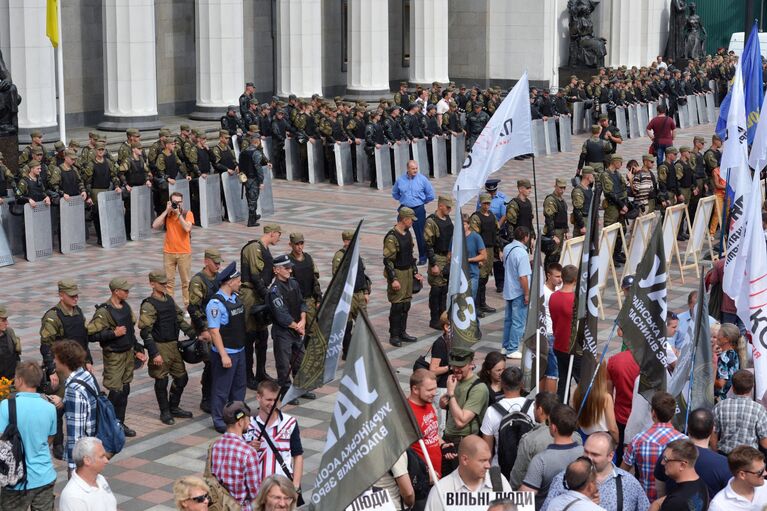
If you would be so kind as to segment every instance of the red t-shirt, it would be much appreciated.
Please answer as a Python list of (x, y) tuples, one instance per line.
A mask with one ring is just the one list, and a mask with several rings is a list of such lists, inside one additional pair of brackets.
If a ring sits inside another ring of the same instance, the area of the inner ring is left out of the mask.
[[(432, 404), (428, 403), (423, 406), (418, 405), (407, 399), (414, 413), (417, 422), (423, 434), (423, 440), (435, 471), (441, 478), (441, 461), (442, 455), (440, 445), (438, 418)], [(411, 445), (415, 452), (426, 461), (419, 442), (417, 442)]]
[(652, 130), (654, 135), (654, 139), (657, 144), (666, 146), (670, 146), (674, 143), (671, 135), (672, 131), (676, 129), (674, 119), (666, 116), (657, 116), (650, 121), (647, 126), (647, 130)]
[(626, 350), (609, 358), (607, 365), (607, 370), (609, 377), (615, 388), (615, 411), (616, 421), (621, 424), (626, 424), (631, 413), (634, 385), (636, 377), (640, 375), (640, 369), (633, 356), (630, 351)]
[(568, 352), (570, 344), (572, 319), (575, 296), (575, 292), (565, 292), (558, 290), (552, 294), (549, 300), (549, 310), (552, 322), (552, 328), (555, 340), (554, 343), (554, 349), (561, 352)]

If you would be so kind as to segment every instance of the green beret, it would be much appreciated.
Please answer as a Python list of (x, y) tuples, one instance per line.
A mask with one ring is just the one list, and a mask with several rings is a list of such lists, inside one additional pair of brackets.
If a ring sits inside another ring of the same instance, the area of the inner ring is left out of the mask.
[(416, 215), (413, 209), (407, 207), (403, 207), (399, 209), (399, 217), (402, 219), (406, 219), (408, 218), (412, 219), (416, 219)]
[(678, 151), (676, 147), (672, 146), (670, 146), (665, 149), (665, 153), (666, 155), (673, 154), (678, 154), (679, 151)]
[(189, 125), (187, 124), (181, 124), (180, 127), (180, 131), (190, 131), (191, 129)]
[(164, 270), (154, 270), (149, 273), (149, 279), (150, 283), (154, 282), (162, 284), (167, 284), (168, 281), (167, 276)]
[(43, 135), (42, 131), (38, 130), (32, 130), (34, 131), (30, 132), (30, 138), (42, 138), (43, 136)]
[(616, 162), (621, 162), (623, 161), (623, 157), (619, 155), (615, 154), (614, 154), (610, 157), (610, 161), (611, 163)]
[(449, 365), (455, 367), (464, 367), (470, 363), (473, 359), (474, 355), (473, 351), (467, 348), (461, 347), (455, 347), (450, 350), (449, 357)]
[(491, 194), (487, 193), (480, 193), (479, 198), (480, 204), (488, 203), (492, 203), (492, 198)]
[(138, 129), (134, 128), (130, 128), (126, 130), (126, 136), (140, 136), (140, 132)]
[(57, 282), (59, 292), (67, 294), (69, 296), (77, 296), (79, 293), (78, 286), (77, 282), (71, 279), (64, 279)]
[(223, 130), (219, 130), (219, 137), (223, 137), (230, 138), (230, 135), (228, 131), (221, 129)]
[(521, 187), (530, 188), (532, 187), (531, 181), (528, 179), (521, 179), (517, 181), (517, 188)]
[(40, 155), (44, 154), (42, 147), (36, 146), (31, 149), (31, 153), (34, 155)]
[(212, 248), (205, 248), (204, 254), (204, 258), (209, 259), (216, 263), (221, 263), (223, 260), (221, 255), (218, 249)]
[(109, 287), (111, 291), (119, 290), (123, 290), (128, 291), (131, 289), (132, 285), (124, 278), (114, 278), (109, 282)]
[(600, 133), (601, 131), (601, 126), (597, 125), (592, 125), (591, 128), (591, 132), (594, 134)]
[(169, 129), (164, 128), (159, 130), (159, 137), (167, 137), (171, 135), (171, 133)]
[(192, 133), (199, 138), (204, 138), (206, 135), (204, 130), (199, 128), (196, 128), (192, 130)]
[(2, 304), (0, 304), (0, 318), (4, 318), (7, 319), (8, 317), (8, 310), (6, 306)]
[(582, 176), (589, 175), (593, 175), (593, 168), (590, 166), (584, 166), (581, 170), (581, 174)]
[(300, 242), (305, 242), (304, 236), (303, 233), (299, 232), (292, 232), (294, 233), (290, 233), (289, 238), (291, 244), (302, 243)]
[(689, 154), (690, 150), (690, 147), (688, 146), (682, 146), (679, 148), (679, 152), (681, 153), (688, 152)]
[(655, 159), (655, 157), (653, 155), (649, 154), (645, 154), (642, 156), (642, 160), (645, 161), (654, 161)]
[(447, 195), (439, 195), (438, 198), (438, 205), (445, 205), (451, 208), (453, 207), (453, 198)]
[(106, 147), (105, 143), (103, 142), (97, 142), (95, 146), (95, 149), (99, 150), (100, 149), (105, 149)]
[(54, 145), (54, 150), (57, 152), (62, 150), (66, 147), (63, 141), (56, 141)]
[(567, 182), (565, 179), (557, 178), (555, 182), (556, 186), (559, 187), (565, 187), (567, 186)]

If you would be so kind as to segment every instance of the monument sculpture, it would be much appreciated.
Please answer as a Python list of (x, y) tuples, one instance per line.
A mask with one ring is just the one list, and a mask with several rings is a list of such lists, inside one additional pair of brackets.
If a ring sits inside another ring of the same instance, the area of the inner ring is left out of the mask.
[(685, 0), (672, 0), (670, 8), (668, 41), (666, 47), (665, 56), (672, 59), (676, 62), (686, 59), (693, 59), (703, 57), (706, 53), (705, 49), (707, 34), (700, 17), (696, 12), (696, 3), (687, 4)]
[(590, 16), (600, 2), (597, 0), (568, 0), (570, 42), (569, 47), (569, 58), (568, 67), (582, 66), (594, 68), (604, 66), (604, 59), (607, 52), (606, 47), (606, 39), (596, 37), (594, 33), (594, 26)]
[(22, 101), (14, 84), (12, 83), (10, 73), (5, 63), (1, 51), (0, 53), (0, 136), (15, 135), (18, 131), (18, 106)]

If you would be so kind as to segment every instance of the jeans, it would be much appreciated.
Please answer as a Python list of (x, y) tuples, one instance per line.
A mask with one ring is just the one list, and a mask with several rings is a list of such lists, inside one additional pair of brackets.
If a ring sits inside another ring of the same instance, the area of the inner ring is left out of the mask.
[(212, 381), (211, 414), (215, 428), (225, 429), (226, 425), (223, 420), (223, 409), (227, 402), (244, 400), (246, 392), (245, 351), (229, 354), (232, 364), (230, 368), (223, 367), (220, 353), (211, 350), (210, 354), (211, 376)]
[(656, 156), (657, 166), (658, 166), (663, 163), (665, 156), (665, 151), (668, 146), (659, 144), (657, 144), (656, 149)]
[(471, 282), (471, 291), (473, 299), (475, 304), (477, 303), (477, 295), (479, 283), (479, 276), (478, 272), (475, 276), (471, 276), (470, 278)]
[(527, 306), (524, 302), (524, 296), (521, 295), (513, 299), (506, 301), (506, 307), (504, 323), (503, 341), (503, 348), (509, 353), (518, 351), (520, 338), (525, 326), (527, 311)]
[(426, 213), (424, 205), (411, 207), (416, 214), (416, 218), (413, 223), (412, 227), (415, 234), (417, 246), (418, 246), (419, 260), (425, 259), (427, 254), (426, 249), (424, 236), (424, 232), (426, 217)]

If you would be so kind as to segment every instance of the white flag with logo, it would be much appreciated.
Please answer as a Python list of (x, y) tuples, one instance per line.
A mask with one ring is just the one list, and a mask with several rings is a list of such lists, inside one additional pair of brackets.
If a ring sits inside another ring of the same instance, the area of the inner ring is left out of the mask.
[(743, 271), (735, 268), (745, 231), (744, 209), (746, 197), (751, 185), (751, 176), (748, 164), (747, 130), (745, 110), (745, 102), (741, 66), (739, 60), (736, 70), (731, 92), (731, 100), (727, 118), (726, 130), (724, 140), (720, 174), (727, 179), (728, 219), (730, 223), (724, 227), (728, 229), (727, 248), (723, 284), (723, 291), (733, 298), (739, 293), (743, 283)]
[(519, 155), (532, 153), (531, 126), (531, 115), (529, 99), (529, 88), (527, 72), (526, 71), (497, 109), (475, 142), (467, 156), (453, 189), (458, 208), (468, 202), (482, 190), (489, 175), (496, 171), (510, 159)]

